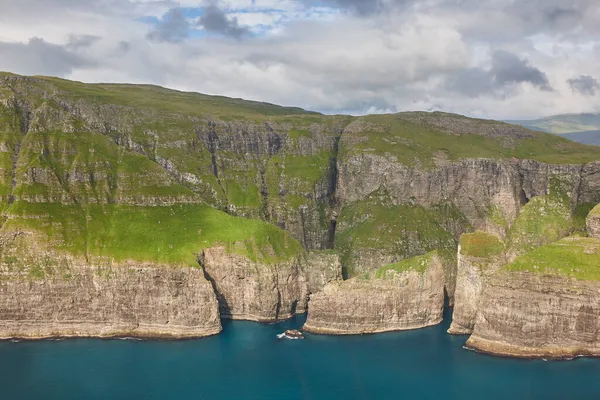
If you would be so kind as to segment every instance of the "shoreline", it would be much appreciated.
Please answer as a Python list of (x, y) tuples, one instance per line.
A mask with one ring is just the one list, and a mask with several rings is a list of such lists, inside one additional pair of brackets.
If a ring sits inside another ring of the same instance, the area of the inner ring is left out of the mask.
[(582, 357), (596, 358), (600, 356), (600, 348), (592, 349), (585, 349), (581, 347), (542, 347), (538, 348), (514, 345), (506, 343), (498, 342), (471, 336), (467, 341), (463, 347), (468, 350), (483, 354), (499, 357), (523, 359), (531, 359), (562, 360), (567, 361)]
[(436, 326), (443, 322), (443, 318), (440, 318), (437, 322), (433, 322), (429, 324), (399, 328), (387, 328), (370, 330), (360, 331), (348, 331), (338, 330), (334, 328), (328, 328), (316, 327), (304, 324), (301, 330), (308, 333), (317, 335), (338, 336), (350, 336), (369, 335), (381, 333), (399, 332), (406, 331), (412, 331)]

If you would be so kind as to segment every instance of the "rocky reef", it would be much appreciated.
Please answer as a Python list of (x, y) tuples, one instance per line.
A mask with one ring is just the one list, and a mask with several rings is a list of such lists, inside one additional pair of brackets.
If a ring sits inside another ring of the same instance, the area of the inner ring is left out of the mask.
[(436, 251), (423, 256), (417, 257), (395, 264), (383, 267), (371, 274), (342, 281), (333, 282), (325, 286), (324, 290), (310, 297), (308, 317), (303, 329), (310, 333), (345, 335), (416, 329), (441, 323), (444, 303), (444, 268)]

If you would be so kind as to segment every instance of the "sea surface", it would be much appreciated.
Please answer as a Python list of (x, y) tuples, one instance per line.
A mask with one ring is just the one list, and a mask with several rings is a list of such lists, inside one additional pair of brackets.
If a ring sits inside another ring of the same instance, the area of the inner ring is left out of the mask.
[(482, 355), (462, 348), (466, 338), (447, 335), (448, 317), (442, 325), (415, 331), (348, 337), (307, 336), (304, 340), (278, 340), (275, 335), (286, 329), (301, 326), (305, 318), (298, 317), (293, 320), (278, 324), (265, 325), (256, 323), (225, 321), (222, 335), (196, 340), (174, 341), (102, 340), (83, 339), (56, 341), (17, 342), (0, 342), (0, 400), (23, 399), (267, 399), (457, 399), (600, 399), (600, 359), (581, 358), (569, 361), (516, 360)]

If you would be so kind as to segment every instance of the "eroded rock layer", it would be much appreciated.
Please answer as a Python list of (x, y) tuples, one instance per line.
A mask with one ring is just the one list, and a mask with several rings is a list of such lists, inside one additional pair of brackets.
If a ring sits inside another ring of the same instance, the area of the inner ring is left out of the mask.
[(98, 258), (89, 261), (50, 251), (37, 251), (35, 242), (30, 234), (20, 233), (9, 239), (3, 237), (2, 260), (0, 267), (0, 338), (21, 338), (34, 339), (54, 337), (115, 337), (190, 338), (218, 334), (221, 330), (217, 300), (210, 284), (199, 268), (177, 268), (149, 263), (128, 262), (116, 265), (106, 259)]
[(444, 271), (441, 261), (435, 253), (430, 254), (378, 270), (375, 274), (331, 283), (325, 287), (323, 291), (310, 296), (308, 317), (303, 329), (311, 333), (344, 335), (349, 334), (358, 334), (415, 329), (437, 324), (441, 321), (444, 302)]
[(559, 276), (543, 275), (535, 272), (505, 273), (495, 275), (489, 279), (479, 309), (472, 336), (467, 340), (467, 346), (480, 351), (496, 354), (520, 357), (556, 357), (561, 358), (588, 355), (600, 356), (600, 283), (596, 281), (588, 281)]

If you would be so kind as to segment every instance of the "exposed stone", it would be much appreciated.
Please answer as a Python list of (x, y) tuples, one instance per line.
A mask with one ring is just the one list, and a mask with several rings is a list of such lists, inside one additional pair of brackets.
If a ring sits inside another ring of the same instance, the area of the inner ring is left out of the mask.
[(431, 256), (423, 270), (408, 269), (401, 272), (390, 270), (383, 272), (380, 276), (358, 277), (328, 284), (323, 291), (310, 296), (308, 317), (303, 329), (308, 332), (320, 334), (334, 334), (338, 335), (372, 333), (400, 330), (416, 329), (437, 324), (442, 320), (444, 300), (444, 270), (441, 262), (437, 256)]
[(83, 259), (39, 248), (34, 236), (25, 232), (2, 236), (0, 275), (0, 338), (20, 338), (35, 339), (53, 337), (134, 337), (187, 338), (214, 335), (221, 331), (217, 300), (209, 282), (205, 279), (200, 269), (168, 266), (137, 262), (113, 264), (108, 260), (99, 258), (88, 261)]
[(587, 230), (589, 235), (596, 238), (600, 239), (600, 204), (594, 208), (590, 213), (587, 218), (586, 223)]
[(473, 333), (467, 342), (468, 347), (488, 353), (519, 357), (550, 357), (566, 358), (581, 355), (591, 355), (600, 356), (600, 283), (596, 281), (585, 281), (566, 277), (547, 275), (531, 272), (503, 272), (495, 275), (487, 281), (485, 292), (482, 298)]

